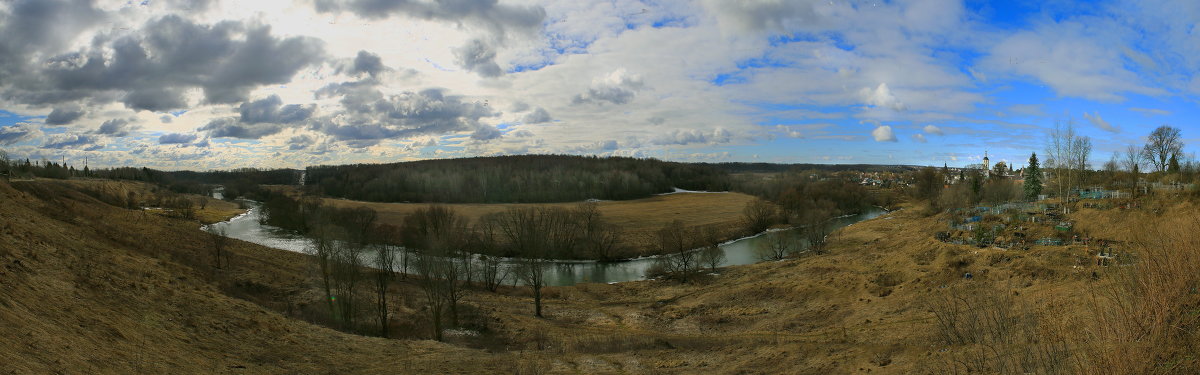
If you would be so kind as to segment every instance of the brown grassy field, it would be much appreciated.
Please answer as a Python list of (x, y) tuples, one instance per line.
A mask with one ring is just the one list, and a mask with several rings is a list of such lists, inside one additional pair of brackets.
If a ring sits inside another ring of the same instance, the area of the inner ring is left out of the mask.
[[(386, 340), (339, 332), (309, 322), (321, 308), (316, 273), (306, 256), (235, 241), (230, 266), (217, 271), (207, 267), (206, 238), (193, 222), (108, 206), (75, 191), (66, 183), (40, 181), (0, 186), (0, 282), (0, 373), (377, 373), (798, 374), (1091, 373), (1194, 373), (1195, 318), (1185, 307), (1195, 306), (1196, 258), (1195, 223), (1187, 223), (1194, 205), (1167, 201), (1128, 211), (1079, 209), (1073, 216), (1081, 230), (1102, 233), (1110, 226), (1130, 226), (1129, 232), (1114, 232), (1114, 240), (1136, 240), (1136, 233), (1151, 233), (1161, 254), (1131, 245), (1145, 254), (1184, 262), (1144, 262), (1139, 267), (1099, 267), (1078, 261), (1087, 255), (1081, 246), (1036, 246), (1027, 251), (952, 245), (935, 241), (932, 234), (946, 226), (943, 215), (926, 216), (913, 207), (841, 229), (832, 235), (828, 254), (724, 269), (718, 275), (687, 284), (661, 280), (546, 288), (546, 318), (534, 318), (527, 289), (503, 287), (498, 294), (472, 289), (465, 297), (463, 323), (479, 337), (454, 336), (445, 344), (425, 340), (423, 299), (412, 278), (396, 282), (396, 325), (403, 340)], [(1138, 293), (1107, 294), (1136, 284)], [(1171, 276), (1148, 280), (1145, 275)], [(1125, 272), (1136, 268), (1142, 277)]]
[[(680, 220), (685, 226), (714, 226), (734, 232), (742, 228), (742, 212), (747, 203), (754, 200), (754, 196), (738, 193), (678, 193), (625, 201), (601, 201), (598, 205), (604, 219), (619, 228), (626, 245), (635, 249), (633, 256), (646, 255), (649, 249), (649, 235), (674, 220)], [(337, 207), (369, 207), (379, 212), (379, 220), (384, 223), (399, 224), (414, 211), (429, 205), (414, 203), (381, 203), (325, 198), (323, 203)], [(483, 216), (518, 207), (552, 206), (572, 209), (580, 203), (555, 203), (551, 204), (445, 204), (465, 216), (473, 223)], [(741, 233), (727, 233), (727, 237), (732, 237)]]
[[(75, 179), (60, 181), (76, 187), (111, 197), (126, 197), (131, 193), (143, 200), (147, 197), (166, 192), (165, 189), (152, 185), (137, 182), (100, 179)], [(205, 225), (226, 220), (245, 212), (237, 203), (229, 202), (192, 194), (182, 194), (194, 203), (195, 211), (195, 218)], [(200, 208), (202, 200), (204, 208)], [(40, 181), (53, 181), (43, 179)]]

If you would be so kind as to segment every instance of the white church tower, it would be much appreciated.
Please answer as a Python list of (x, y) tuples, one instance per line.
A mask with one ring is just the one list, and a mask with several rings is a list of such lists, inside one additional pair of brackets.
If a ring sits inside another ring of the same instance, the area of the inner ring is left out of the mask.
[(987, 151), (985, 149), (985, 156), (982, 160), (982, 164), (983, 174), (984, 178), (989, 178), (990, 176), (990, 161), (988, 157)]

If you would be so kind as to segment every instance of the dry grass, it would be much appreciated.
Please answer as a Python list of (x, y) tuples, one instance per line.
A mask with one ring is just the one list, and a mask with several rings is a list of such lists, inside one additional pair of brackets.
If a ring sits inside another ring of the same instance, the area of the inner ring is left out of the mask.
[[(652, 232), (675, 220), (680, 220), (686, 226), (705, 226), (712, 225), (728, 229), (740, 229), (743, 209), (747, 203), (754, 200), (754, 196), (738, 193), (678, 193), (625, 201), (604, 201), (599, 203), (599, 208), (605, 220), (620, 229), (622, 239), (628, 245), (638, 248), (648, 248), (647, 240)], [(383, 223), (399, 224), (414, 211), (429, 205), (413, 203), (378, 203), (326, 198), (324, 203), (338, 207), (371, 207), (379, 213), (379, 221)], [(572, 209), (580, 203), (555, 203), (551, 204), (446, 204), (475, 223), (480, 217), (512, 208), (540, 206), (552, 206)]]

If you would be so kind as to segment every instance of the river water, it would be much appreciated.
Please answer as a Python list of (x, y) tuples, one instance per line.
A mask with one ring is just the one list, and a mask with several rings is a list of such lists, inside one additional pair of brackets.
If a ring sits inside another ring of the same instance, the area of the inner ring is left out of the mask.
[[(552, 261), (546, 271), (547, 286), (567, 286), (582, 283), (606, 283), (645, 280), (645, 271), (656, 262), (656, 258), (648, 257), (616, 262), (576, 261)], [(308, 252), (310, 243), (306, 236), (260, 223), (261, 211), (257, 204), (251, 203), (251, 207), (246, 213), (224, 222), (212, 224), (216, 227), (224, 227), (226, 236), (278, 249), (296, 252)], [(765, 237), (759, 235), (726, 242), (720, 246), (726, 255), (722, 266), (753, 264), (761, 261), (756, 250)], [(845, 216), (833, 219), (826, 223), (829, 234), (837, 229), (887, 214), (884, 210), (874, 208), (861, 214)], [(516, 262), (507, 262), (511, 266)]]

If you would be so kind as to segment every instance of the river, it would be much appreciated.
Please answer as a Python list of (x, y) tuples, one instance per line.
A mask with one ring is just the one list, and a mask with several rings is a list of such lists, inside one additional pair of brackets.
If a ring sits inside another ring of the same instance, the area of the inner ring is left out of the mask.
[[(617, 262), (577, 261), (552, 261), (546, 271), (547, 286), (567, 286), (582, 283), (606, 283), (645, 280), (645, 271), (657, 260), (653, 257), (649, 257)], [(296, 252), (306, 252), (309, 247), (309, 240), (304, 236), (292, 232), (260, 223), (260, 209), (257, 204), (251, 204), (251, 208), (245, 213), (227, 221), (212, 225), (224, 227), (226, 236), (273, 248)], [(720, 246), (726, 255), (722, 266), (753, 264), (761, 261), (757, 254), (756, 249), (765, 238), (760, 235), (727, 242)], [(827, 224), (829, 234), (837, 229), (887, 214), (884, 210), (874, 208), (864, 213), (831, 219)]]

